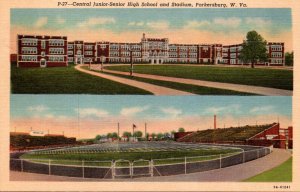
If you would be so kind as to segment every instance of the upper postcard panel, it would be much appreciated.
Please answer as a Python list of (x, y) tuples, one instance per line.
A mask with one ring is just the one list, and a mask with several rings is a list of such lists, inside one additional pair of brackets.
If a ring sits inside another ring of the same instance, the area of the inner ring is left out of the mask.
[(99, 94), (104, 95), (121, 94), (144, 95), (278, 95), (291, 96), (293, 88), (293, 61), (291, 9), (284, 8), (280, 9), (269, 8), (265, 9), (202, 9), (143, 9), (110, 9), (11, 9), (11, 94)]

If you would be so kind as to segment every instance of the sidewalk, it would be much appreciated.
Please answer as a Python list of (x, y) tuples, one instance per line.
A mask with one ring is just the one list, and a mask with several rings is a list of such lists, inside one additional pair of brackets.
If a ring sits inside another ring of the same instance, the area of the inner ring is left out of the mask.
[[(189, 79), (180, 78), (163, 76), (146, 74), (134, 73), (134, 76), (137, 77), (152, 79), (164, 81), (167, 81), (181, 83), (200, 86), (216, 88), (221, 89), (233, 90), (234, 91), (250, 93), (261, 95), (272, 96), (292, 96), (293, 92), (294, 91), (280, 89), (264, 87), (236, 84), (228, 83), (224, 83), (208, 81), (201, 80)], [(129, 73), (127, 72), (123, 72), (105, 69), (102, 71), (114, 74), (129, 75)]]
[(92, 71), (81, 68), (81, 67), (85, 65), (81, 64), (75, 67), (76, 70), (92, 75), (100, 77), (107, 79), (124, 84), (142, 89), (146, 90), (153, 93), (155, 95), (194, 95), (194, 94), (187, 92), (177, 90), (160, 86), (155, 85), (147, 83), (137, 81), (128, 79), (126, 78), (117, 77), (112, 75), (105, 74)]

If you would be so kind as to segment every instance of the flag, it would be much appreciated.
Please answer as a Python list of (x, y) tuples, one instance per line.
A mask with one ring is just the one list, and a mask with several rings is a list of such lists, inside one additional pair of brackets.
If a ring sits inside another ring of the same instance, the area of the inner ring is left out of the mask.
[(133, 128), (136, 128), (136, 126), (137, 125), (133, 124)]

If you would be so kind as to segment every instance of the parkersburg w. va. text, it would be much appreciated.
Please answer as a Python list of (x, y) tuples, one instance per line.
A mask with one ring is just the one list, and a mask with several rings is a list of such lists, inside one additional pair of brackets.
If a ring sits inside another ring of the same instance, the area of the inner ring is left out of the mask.
[(197, 2), (193, 3), (181, 2), (166, 2), (162, 3), (156, 2), (140, 2), (136, 1), (120, 2), (95, 2), (97, 1), (91, 2), (93, 1), (87, 2), (79, 2), (73, 1), (75, 2), (61, 1), (60, 1), (56, 3), (58, 7), (135, 7), (142, 7), (140, 8), (149, 7), (176, 7), (197, 8), (247, 8), (247, 4), (243, 3), (224, 3), (226, 4), (219, 3), (215, 3)]

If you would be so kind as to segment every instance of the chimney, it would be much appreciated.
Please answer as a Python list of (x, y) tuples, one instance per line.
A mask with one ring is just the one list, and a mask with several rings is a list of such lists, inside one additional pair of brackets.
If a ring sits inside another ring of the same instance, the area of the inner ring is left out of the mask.
[(216, 125), (216, 115), (214, 115), (214, 128), (215, 130), (217, 126)]

